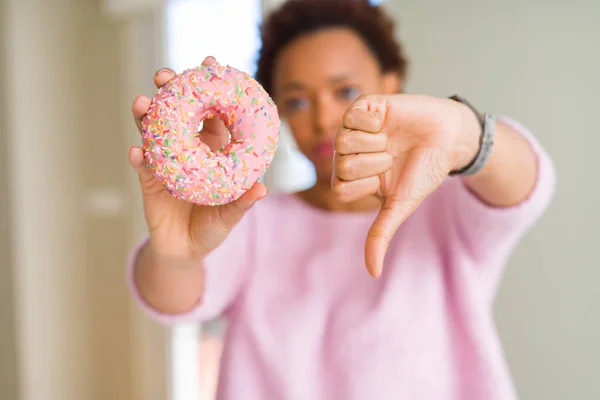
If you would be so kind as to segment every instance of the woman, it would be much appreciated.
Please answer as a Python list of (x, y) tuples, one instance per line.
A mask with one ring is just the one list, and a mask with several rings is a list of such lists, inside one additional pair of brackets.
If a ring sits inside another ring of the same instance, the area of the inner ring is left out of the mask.
[[(380, 8), (369, 6), (367, 1), (290, 0), (268, 17), (262, 29), (263, 46), (258, 65), (258, 79), (274, 97), (282, 117), (287, 121), (302, 152), (314, 163), (318, 175), (315, 187), (295, 195), (267, 196), (268, 191), (260, 182), (236, 202), (217, 208), (196, 206), (173, 199), (145, 167), (141, 148), (133, 147), (128, 158), (139, 174), (150, 237), (133, 252), (130, 268), (131, 288), (141, 305), (156, 318), (167, 323), (184, 320), (202, 321), (223, 315), (228, 318), (218, 393), (219, 399), (511, 399), (516, 397), (495, 331), (491, 309), (502, 269), (513, 247), (544, 210), (552, 196), (555, 175), (549, 158), (524, 128), (506, 118), (482, 120), (462, 101), (401, 93), (406, 75), (406, 60), (393, 35), (393, 24)], [(215, 149), (227, 142), (227, 132), (218, 122), (207, 121), (201, 139)], [(141, 95), (134, 103), (133, 112), (139, 126), (151, 100)], [(173, 70), (159, 70), (154, 81), (159, 87), (174, 77)], [(494, 131), (494, 147), (481, 143)], [(365, 262), (369, 272), (378, 279), (370, 279), (362, 272)], [(210, 56), (204, 63), (217, 63)]]

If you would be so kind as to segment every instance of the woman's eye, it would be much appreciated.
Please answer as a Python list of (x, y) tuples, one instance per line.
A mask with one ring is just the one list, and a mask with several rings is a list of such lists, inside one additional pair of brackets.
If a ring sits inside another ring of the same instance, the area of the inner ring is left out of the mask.
[(358, 88), (348, 86), (350, 87), (345, 87), (338, 90), (338, 95), (342, 98), (348, 100), (353, 100), (357, 98), (360, 94), (360, 92)]
[(297, 111), (300, 110), (304, 109), (308, 107), (308, 103), (307, 99), (303, 98), (294, 98), (290, 99), (285, 102), (286, 108), (289, 112)]

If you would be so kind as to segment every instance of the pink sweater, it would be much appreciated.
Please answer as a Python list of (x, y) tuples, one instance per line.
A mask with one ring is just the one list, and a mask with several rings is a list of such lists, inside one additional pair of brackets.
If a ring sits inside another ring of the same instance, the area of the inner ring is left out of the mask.
[(517, 398), (494, 325), (492, 306), (503, 268), (516, 244), (543, 212), (552, 197), (556, 175), (550, 159), (526, 130), (515, 123), (506, 120), (528, 137), (539, 157), (538, 180), (535, 190), (527, 201), (516, 207), (500, 209), (486, 206), (470, 193), (459, 178), (450, 178), (403, 224), (390, 245), (382, 278), (377, 281), (369, 277), (364, 267), (363, 252), (365, 237), (376, 213), (330, 213), (313, 208), (293, 195), (273, 195), (257, 204), (234, 230), (228, 239), (205, 260), (207, 289), (201, 306), (186, 315), (159, 315), (142, 302), (131, 278), (134, 265), (130, 262), (129, 277), (131, 289), (139, 304), (155, 318), (169, 324), (181, 321), (203, 321), (225, 315), (228, 321), (217, 399), (238, 400), (509, 400)]

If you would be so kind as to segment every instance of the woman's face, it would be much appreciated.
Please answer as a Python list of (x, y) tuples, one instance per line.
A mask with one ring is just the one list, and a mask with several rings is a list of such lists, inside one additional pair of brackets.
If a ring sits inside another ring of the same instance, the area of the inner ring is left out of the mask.
[(383, 74), (376, 58), (358, 34), (347, 28), (332, 28), (301, 36), (282, 49), (275, 62), (273, 81), (274, 97), (281, 115), (288, 123), (300, 149), (314, 163), (319, 181), (329, 181), (332, 175), (333, 139), (342, 122), (345, 111), (358, 96), (364, 93), (392, 94), (399, 91), (401, 82), (396, 74)]

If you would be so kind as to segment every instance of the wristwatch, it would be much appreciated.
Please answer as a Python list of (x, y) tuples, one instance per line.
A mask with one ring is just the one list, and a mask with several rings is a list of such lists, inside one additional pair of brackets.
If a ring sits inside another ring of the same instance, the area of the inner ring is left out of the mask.
[(471, 109), (475, 114), (481, 126), (480, 146), (477, 154), (470, 164), (459, 170), (451, 171), (449, 175), (454, 176), (458, 175), (465, 176), (473, 175), (480, 171), (485, 165), (491, 154), (494, 142), (494, 137), (496, 122), (496, 118), (494, 114), (490, 113), (484, 113), (483, 115), (478, 111), (465, 99), (457, 95), (449, 96), (449, 99), (456, 101), (465, 105)]

